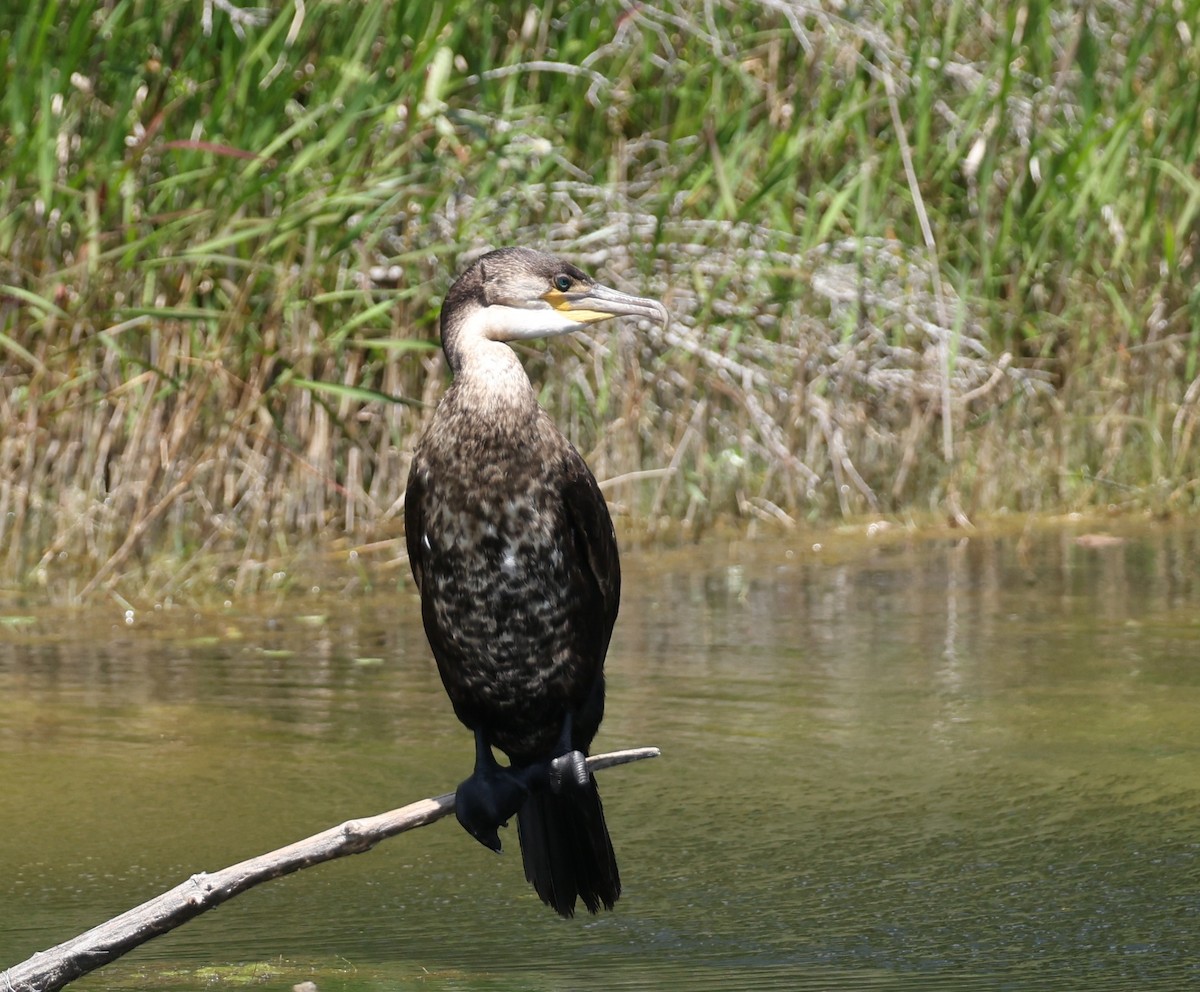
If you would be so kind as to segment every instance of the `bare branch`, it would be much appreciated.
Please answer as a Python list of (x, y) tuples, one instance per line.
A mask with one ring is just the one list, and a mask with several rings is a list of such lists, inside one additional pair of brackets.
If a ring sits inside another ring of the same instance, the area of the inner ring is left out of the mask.
[[(451, 793), (422, 800), (392, 811), (360, 819), (352, 819), (303, 840), (212, 873), (198, 873), (172, 889), (76, 937), (34, 956), (0, 973), (1, 992), (51, 992), (115, 960), (141, 944), (172, 929), (259, 884), (339, 857), (366, 852), (388, 837), (435, 822), (455, 810), (455, 795)], [(660, 755), (658, 747), (642, 747), (588, 757), (589, 770), (594, 771)]]

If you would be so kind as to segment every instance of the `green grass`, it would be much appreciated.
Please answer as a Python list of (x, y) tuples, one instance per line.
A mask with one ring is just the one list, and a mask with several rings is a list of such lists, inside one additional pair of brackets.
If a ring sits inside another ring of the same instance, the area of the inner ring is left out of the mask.
[(1175, 513), (1197, 505), (1200, 152), (1200, 0), (1083, 6), (876, 0), (847, 15), (785, 12), (768, 2), (601, 4), (312, 3), (239, 25), (218, 8), (206, 34), (200, 0), (60, 0), (0, 14), (0, 554), (11, 583), (160, 597), (221, 575), (235, 590), (258, 587), (276, 562), (315, 542), (340, 547), (396, 537), (409, 450), (446, 378), (435, 344), (438, 300), (466, 252), (516, 241), (561, 250), (608, 281), (665, 299), (676, 318), (668, 332), (613, 325), (525, 354), (544, 402), (582, 448), (628, 526), (696, 532), (727, 515), (791, 523), (876, 512), (971, 517), (1000, 510), (1060, 510), (1112, 505)]

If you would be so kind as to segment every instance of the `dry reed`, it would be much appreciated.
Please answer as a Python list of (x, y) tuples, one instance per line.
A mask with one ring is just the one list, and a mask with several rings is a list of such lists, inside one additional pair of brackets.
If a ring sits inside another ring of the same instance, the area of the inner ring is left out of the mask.
[[(366, 545), (395, 563), (410, 446), (446, 381), (435, 338), (437, 302), (457, 267), (476, 250), (504, 243), (541, 244), (629, 290), (662, 296), (676, 318), (668, 330), (615, 324), (522, 353), (543, 400), (588, 457), (626, 528), (696, 534), (726, 515), (786, 528), (833, 517), (934, 512), (963, 524), (982, 512), (1117, 505), (1166, 512), (1195, 506), (1200, 332), (1194, 288), (1200, 186), (1191, 171), (1200, 142), (1195, 109), (1196, 50), (1180, 43), (1197, 0), (1144, 16), (1122, 3), (972, 22), (963, 3), (878, 4), (857, 20), (796, 2), (618, 5), (610, 25), (574, 9), (549, 26), (533, 7), (518, 26), (478, 13), (374, 0), (353, 17), (340, 7), (242, 15), (225, 4), (161, 8), (138, 0), (115, 25), (103, 4), (79, 3), (46, 20), (11, 13), (8, 38), (50, 69), (0, 79), (9, 167), (0, 170), (0, 552), (9, 586), (32, 584), (66, 600), (107, 592), (131, 599), (256, 590), (295, 581), (284, 565), (314, 546), (342, 556)], [(97, 23), (143, 61), (128, 78), (115, 73), (89, 38)]]

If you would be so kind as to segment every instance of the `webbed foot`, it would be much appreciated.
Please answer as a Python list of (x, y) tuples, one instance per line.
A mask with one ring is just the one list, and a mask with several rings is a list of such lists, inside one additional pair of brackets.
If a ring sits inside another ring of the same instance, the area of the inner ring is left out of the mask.
[(502, 850), (497, 828), (507, 825), (508, 821), (523, 805), (529, 793), (528, 778), (498, 764), (482, 732), (476, 730), (476, 764), (472, 775), (458, 786), (456, 793), (455, 813), (460, 824), (483, 845), (498, 853)]
[(581, 750), (573, 749), (556, 757), (549, 762), (549, 785), (552, 792), (559, 795), (565, 791), (582, 789), (587, 786), (590, 778), (585, 754)]

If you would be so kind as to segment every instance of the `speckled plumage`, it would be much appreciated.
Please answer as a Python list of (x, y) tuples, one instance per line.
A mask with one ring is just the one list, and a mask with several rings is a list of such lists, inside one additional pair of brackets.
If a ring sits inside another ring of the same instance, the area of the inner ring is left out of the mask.
[[(604, 700), (603, 664), (619, 605), (620, 573), (616, 539), (603, 496), (582, 458), (538, 405), (532, 387), (507, 340), (562, 334), (578, 324), (624, 313), (667, 319), (661, 305), (600, 287), (576, 267), (552, 256), (520, 248), (488, 253), (467, 270), (448, 291), (441, 318), (443, 345), (454, 379), (413, 455), (405, 506), (407, 547), (421, 597), (424, 626), (455, 713), (477, 736), (477, 771), (459, 788), (459, 820), (485, 844), (499, 848), (494, 828), (516, 811), (527, 875), (544, 900), (565, 915), (572, 915), (577, 894), (592, 912), (616, 900), (621, 886), (594, 779), (576, 791), (551, 791), (547, 785), (549, 761), (572, 749), (585, 754), (602, 720)], [(494, 766), (488, 745), (509, 755), (513, 774)], [(489, 810), (463, 816), (468, 805)]]
[[(409, 554), (420, 563), (423, 618), (444, 684), (459, 717), (469, 728), (485, 727), (489, 742), (520, 764), (547, 755), (559, 739), (566, 712), (576, 712), (573, 744), (586, 751), (602, 716), (602, 667), (618, 605), (620, 577), (615, 537), (601, 494), (585, 463), (533, 401), (480, 423), (463, 391), (451, 387), (414, 458), (409, 490), (420, 546)], [(599, 533), (583, 534), (582, 526), (599, 527)], [(593, 559), (603, 567), (602, 577), (593, 570)]]

